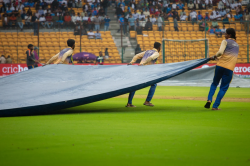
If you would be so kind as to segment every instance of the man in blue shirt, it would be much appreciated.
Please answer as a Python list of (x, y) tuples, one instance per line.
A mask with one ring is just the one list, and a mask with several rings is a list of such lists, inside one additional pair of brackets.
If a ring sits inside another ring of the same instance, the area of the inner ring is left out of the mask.
[(101, 33), (100, 35), (99, 30), (97, 30), (95, 34), (95, 39), (101, 39)]
[(235, 21), (241, 21), (242, 19), (242, 14), (236, 13), (235, 17), (234, 15)]
[(178, 5), (177, 3), (177, 8), (178, 10), (182, 10), (184, 6), (184, 5), (181, 1)]
[(198, 21), (201, 21), (203, 18), (203, 16), (202, 16), (200, 11), (198, 11), (198, 16), (197, 14)]
[(220, 30), (218, 25), (216, 29), (215, 28), (215, 33), (217, 37), (222, 37), (222, 35), (221, 28)]
[(172, 9), (170, 5), (168, 5), (166, 13), (169, 13)]
[(44, 15), (44, 11), (40, 5), (40, 10), (39, 8), (38, 12), (40, 16), (43, 15)]
[(25, 3), (24, 1), (24, 6), (27, 7), (29, 6), (29, 2), (27, 0)]
[(209, 30), (210, 35), (211, 34), (215, 34), (215, 30), (212, 25), (210, 29)]
[(34, 7), (34, 2), (29, 2), (28, 5), (30, 7)]
[(109, 26), (110, 18), (107, 16), (109, 15), (107, 15), (104, 20), (104, 31), (108, 31), (109, 30)]
[(119, 6), (123, 5), (121, 6), (125, 7), (125, 3), (124, 2), (119, 2), (118, 5)]
[(92, 11), (94, 8), (97, 8), (97, 4), (95, 3), (94, 2), (91, 6)]
[(128, 17), (129, 30), (132, 31), (130, 30), (134, 31), (135, 29), (135, 20), (132, 15), (131, 13), (129, 19)]
[(120, 30), (119, 28), (117, 32), (118, 34), (121, 30), (122, 29), (125, 36), (126, 32), (126, 29), (124, 21), (125, 21), (124, 18), (124, 14), (121, 14), (123, 15), (119, 18), (118, 22), (119, 20), (120, 26)]
[(220, 9), (219, 13), (221, 16), (225, 16), (227, 14), (225, 10), (224, 9)]

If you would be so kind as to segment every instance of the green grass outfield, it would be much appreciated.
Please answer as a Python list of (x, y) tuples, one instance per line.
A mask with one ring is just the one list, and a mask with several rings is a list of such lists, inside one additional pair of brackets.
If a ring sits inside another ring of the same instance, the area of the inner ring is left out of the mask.
[(178, 165), (217, 166), (239, 166), (250, 165), (250, 88), (230, 88), (223, 101), (220, 107), (222, 111), (216, 111), (208, 110), (203, 108), (209, 88), (199, 87), (157, 87), (156, 93), (152, 102), (156, 107), (147, 107), (142, 105), (148, 90), (148, 88), (141, 90), (137, 92), (133, 104), (137, 105), (137, 108), (124, 108), (127, 101), (127, 95), (60, 111), (56, 114), (35, 116), (17, 117), (0, 118), (0, 166), (10, 166), (14, 165), (21, 166), (41, 166), (52, 166), (56, 165), (63, 166), (88, 166), (95, 165), (100, 166), (104, 165), (111, 166), (144, 166), (151, 165), (174, 166)]

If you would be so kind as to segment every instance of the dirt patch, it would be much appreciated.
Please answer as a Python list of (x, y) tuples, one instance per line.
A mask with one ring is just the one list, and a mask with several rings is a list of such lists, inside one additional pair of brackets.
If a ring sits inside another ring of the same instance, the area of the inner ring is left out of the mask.
[[(157, 99), (169, 99), (184, 100), (192, 100), (205, 101), (208, 99), (205, 97), (184, 97), (168, 96), (155, 96), (152, 98)], [(250, 98), (223, 98), (222, 101), (231, 102), (250, 102)], [(135, 95), (135, 98), (142, 98), (146, 99), (147, 96), (145, 95)], [(118, 98), (126, 98), (129, 96), (127, 95), (122, 95), (120, 96), (116, 97)]]

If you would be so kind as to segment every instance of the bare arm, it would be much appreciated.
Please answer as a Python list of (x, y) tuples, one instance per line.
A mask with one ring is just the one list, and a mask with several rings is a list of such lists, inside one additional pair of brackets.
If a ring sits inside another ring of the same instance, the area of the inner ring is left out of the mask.
[(58, 58), (59, 54), (59, 53), (55, 55), (45, 64), (50, 64), (55, 60)]
[(132, 63), (136, 62), (137, 59), (142, 59), (146, 51), (142, 52), (138, 54), (135, 55), (130, 63), (130, 64), (134, 64)]

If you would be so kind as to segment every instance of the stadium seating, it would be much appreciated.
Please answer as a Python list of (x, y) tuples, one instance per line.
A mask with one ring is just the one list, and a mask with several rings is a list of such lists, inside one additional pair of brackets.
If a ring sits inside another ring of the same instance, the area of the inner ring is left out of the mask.
[[(150, 31), (142, 31), (142, 35), (138, 35), (135, 31), (130, 31), (130, 38), (136, 38), (137, 42), (140, 46), (142, 50), (146, 50), (152, 47), (153, 43), (156, 41), (162, 41), (162, 38), (168, 39), (183, 40), (188, 40), (203, 39), (206, 37), (209, 41), (209, 56), (212, 56), (216, 54), (220, 47), (220, 45), (224, 37), (219, 38), (214, 35), (205, 34), (204, 31), (199, 31), (195, 28), (186, 32), (186, 28), (178, 32), (170, 29), (170, 30), (161, 32), (162, 31), (157, 31), (157, 27), (156, 30)], [(202, 45), (195, 45), (185, 46), (189, 48), (186, 53), (179, 52), (175, 45), (170, 46), (171, 48), (167, 45), (165, 45), (165, 60), (167, 63), (176, 62), (195, 59), (200, 58), (204, 58), (205, 52), (205, 43)], [(246, 35), (244, 29), (236, 32), (237, 34), (237, 42), (240, 46), (240, 50), (238, 59), (238, 63), (247, 63), (247, 44), (250, 43), (250, 39)], [(191, 23), (185, 22), (186, 23), (179, 22), (179, 25), (187, 27), (195, 27)], [(160, 64), (162, 62), (162, 56), (160, 56), (158, 60)], [(229, 25), (234, 28), (239, 25), (235, 24)], [(166, 21), (165, 28), (169, 26)], [(209, 63), (215, 63), (214, 61)]]
[[(43, 64), (50, 59), (53, 55), (57, 54), (61, 50), (68, 46), (66, 42), (69, 38), (76, 40), (76, 47), (74, 53), (83, 52), (89, 52), (94, 54), (98, 56), (100, 51), (102, 51), (104, 56), (105, 49), (108, 48), (110, 58), (105, 62), (110, 63), (121, 63), (121, 59), (119, 53), (112, 37), (110, 31), (100, 31), (102, 39), (88, 39), (87, 35), (82, 36), (81, 41), (79, 35), (74, 35), (73, 32), (39, 32), (39, 56)], [(13, 59), (13, 63), (26, 63), (26, 57), (25, 53), (27, 49), (27, 44), (33, 44), (34, 46), (38, 46), (38, 36), (34, 36), (32, 32), (19, 32), (18, 34), (15, 32), (0, 32), (0, 50), (1, 54), (7, 55), (11, 55), (12, 59)]]

